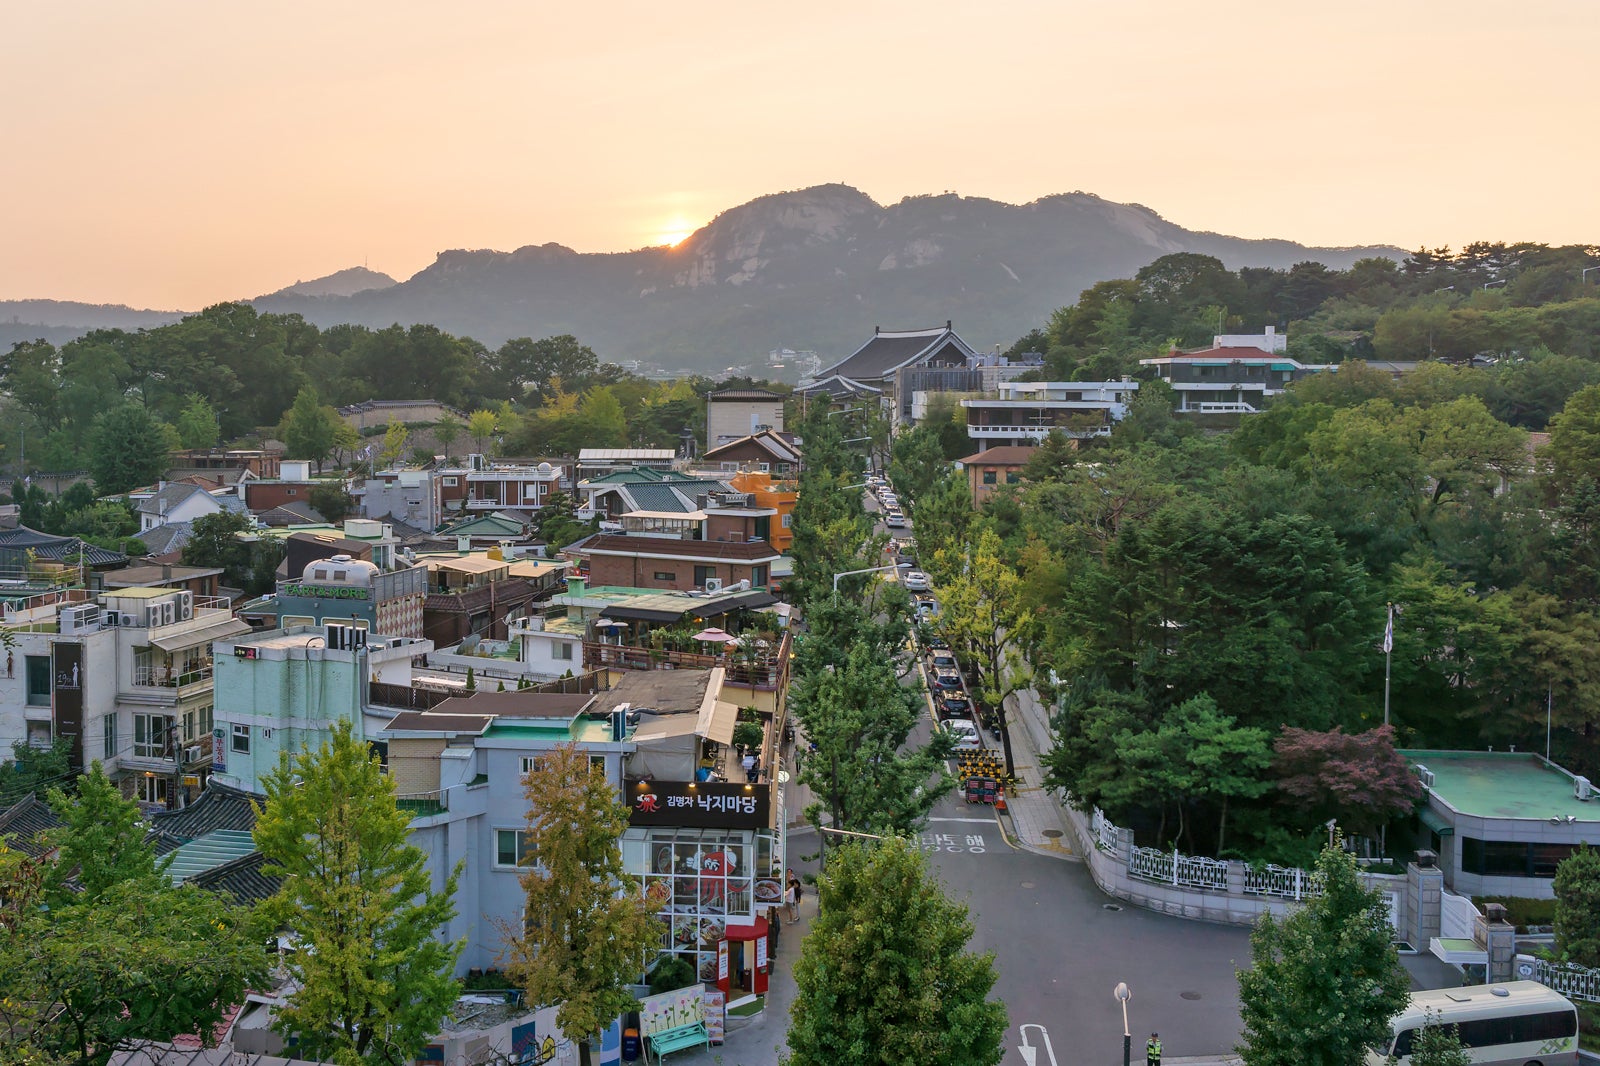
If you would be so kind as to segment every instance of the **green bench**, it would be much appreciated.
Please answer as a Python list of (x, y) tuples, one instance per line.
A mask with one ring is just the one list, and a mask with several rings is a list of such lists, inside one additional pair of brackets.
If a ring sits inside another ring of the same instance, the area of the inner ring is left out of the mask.
[(655, 1051), (658, 1065), (667, 1053), (696, 1046), (709, 1046), (709, 1035), (703, 1022), (697, 1022), (660, 1031), (649, 1036), (650, 1047)]

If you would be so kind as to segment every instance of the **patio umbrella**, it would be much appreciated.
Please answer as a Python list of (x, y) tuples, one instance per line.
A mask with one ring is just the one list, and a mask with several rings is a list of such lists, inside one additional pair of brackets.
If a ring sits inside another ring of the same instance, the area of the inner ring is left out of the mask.
[(594, 623), (597, 628), (626, 628), (626, 623), (618, 620), (601, 620)]
[(732, 640), (732, 635), (719, 628), (709, 628), (698, 633), (694, 636), (694, 640), (710, 643), (726, 643)]

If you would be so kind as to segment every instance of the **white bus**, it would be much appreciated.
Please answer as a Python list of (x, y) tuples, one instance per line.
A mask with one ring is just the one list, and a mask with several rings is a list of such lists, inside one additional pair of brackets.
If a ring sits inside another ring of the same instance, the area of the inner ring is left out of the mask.
[(1576, 1007), (1563, 996), (1534, 981), (1518, 981), (1498, 984), (1412, 992), (1409, 1005), (1393, 1020), (1388, 1048), (1367, 1051), (1367, 1066), (1383, 1066), (1391, 1054), (1402, 1064), (1408, 1064), (1417, 1038), (1426, 1021), (1435, 1025), (1454, 1026), (1473, 1063), (1488, 1066), (1575, 1066), (1578, 1062), (1578, 1024)]

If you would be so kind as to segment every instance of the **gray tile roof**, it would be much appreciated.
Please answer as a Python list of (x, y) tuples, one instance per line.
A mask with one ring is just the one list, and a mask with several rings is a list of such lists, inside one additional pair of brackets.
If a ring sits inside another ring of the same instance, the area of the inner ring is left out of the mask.
[(155, 527), (137, 535), (137, 539), (144, 543), (150, 555), (159, 556), (180, 551), (188, 542), (192, 534), (192, 522), (170, 522)]
[(12, 559), (31, 551), (36, 559), (59, 563), (69, 556), (77, 556), (81, 551), (84, 564), (90, 567), (102, 567), (126, 564), (127, 554), (96, 547), (75, 537), (65, 537), (46, 534), (21, 525), (14, 529), (0, 531), (0, 565), (13, 565)]
[(196, 493), (206, 494), (206, 490), (195, 485), (182, 482), (172, 482), (165, 485), (151, 497), (138, 502), (136, 509), (139, 513), (158, 515), (163, 515)]
[(962, 366), (966, 365), (967, 357), (976, 353), (947, 325), (946, 327), (911, 331), (881, 331), (849, 357), (820, 371), (816, 377), (823, 379), (831, 375), (838, 375), (863, 383), (886, 380), (897, 368), (935, 356), (948, 346), (953, 346)]
[(213, 867), (190, 878), (189, 883), (208, 890), (231, 896), (236, 903), (243, 905), (262, 901), (275, 895), (282, 883), (283, 878), (263, 873), (267, 861), (260, 851), (253, 851), (241, 857)]
[(36, 859), (52, 849), (41, 840), (41, 834), (58, 827), (61, 823), (52, 807), (31, 793), (0, 814), (0, 838), (7, 846)]
[(171, 846), (163, 848), (162, 843), (170, 840), (178, 844), (194, 840), (219, 830), (253, 831), (257, 817), (252, 802), (261, 802), (261, 798), (211, 781), (195, 802), (180, 810), (156, 813), (152, 819), (152, 832), (158, 837), (157, 850), (172, 850)]

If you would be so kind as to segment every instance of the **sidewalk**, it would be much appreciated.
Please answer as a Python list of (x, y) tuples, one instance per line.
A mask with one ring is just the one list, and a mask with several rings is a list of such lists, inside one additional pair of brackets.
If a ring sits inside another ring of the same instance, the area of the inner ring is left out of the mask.
[(1007, 797), (1007, 816), (1000, 821), (1011, 843), (1031, 851), (1061, 858), (1078, 859), (1077, 846), (1057, 797), (1045, 788), (1043, 781), (1045, 771), (1040, 754), (1041, 748), (1047, 748), (1049, 735), (1047, 713), (1029, 689), (1011, 696), (1011, 736), (1018, 788), (1016, 797)]

